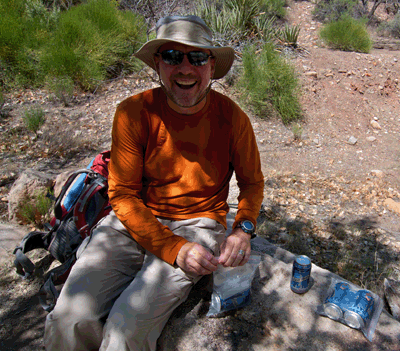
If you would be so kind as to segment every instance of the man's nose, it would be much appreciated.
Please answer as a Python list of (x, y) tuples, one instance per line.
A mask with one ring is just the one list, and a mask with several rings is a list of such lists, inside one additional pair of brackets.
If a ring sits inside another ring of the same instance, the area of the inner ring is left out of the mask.
[(193, 72), (193, 65), (190, 63), (188, 58), (187, 55), (184, 55), (183, 61), (181, 63), (178, 67), (178, 68), (181, 72), (185, 74), (185, 72)]

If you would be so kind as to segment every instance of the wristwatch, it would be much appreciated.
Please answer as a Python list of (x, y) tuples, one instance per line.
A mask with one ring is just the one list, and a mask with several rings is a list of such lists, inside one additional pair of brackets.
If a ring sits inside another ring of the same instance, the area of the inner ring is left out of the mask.
[(251, 239), (255, 238), (256, 236), (255, 231), (255, 227), (253, 223), (251, 221), (247, 220), (242, 220), (237, 226), (237, 228), (241, 228), (245, 233), (251, 234)]

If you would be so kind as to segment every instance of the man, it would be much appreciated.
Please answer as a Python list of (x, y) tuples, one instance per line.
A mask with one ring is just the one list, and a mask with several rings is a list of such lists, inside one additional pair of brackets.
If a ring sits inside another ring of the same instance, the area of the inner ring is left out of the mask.
[[(56, 306), (46, 319), (45, 342), (47, 350), (155, 350), (158, 337), (173, 310), (187, 298), (191, 288), (202, 276), (213, 273), (219, 264), (232, 267), (245, 264), (249, 258), (251, 250), (250, 243), (263, 195), (263, 180), (259, 154), (250, 121), (241, 109), (228, 98), (210, 89), (211, 80), (221, 78), (229, 71), (234, 59), (232, 48), (211, 46), (211, 30), (196, 16), (162, 18), (157, 24), (157, 39), (149, 41), (135, 55), (159, 74), (161, 87), (147, 91), (127, 99), (118, 106), (113, 125), (111, 159), (109, 166), (109, 194), (113, 212), (102, 221), (80, 248), (77, 261), (62, 291)], [(228, 189), (233, 170), (235, 171), (240, 190), (238, 210), (231, 234), (225, 239)]]

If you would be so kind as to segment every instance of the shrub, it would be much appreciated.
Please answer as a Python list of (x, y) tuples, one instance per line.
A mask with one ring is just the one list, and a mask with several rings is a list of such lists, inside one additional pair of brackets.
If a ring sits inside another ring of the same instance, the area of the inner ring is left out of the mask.
[(145, 39), (144, 21), (141, 17), (130, 12), (119, 11), (116, 3), (105, 0), (92, 0), (87, 3), (72, 8), (66, 12), (61, 13), (59, 23), (42, 57), (42, 66), (48, 75), (55, 77), (69, 77), (84, 89), (92, 89), (109, 76), (116, 76), (124, 70), (130, 71), (137, 67), (131, 57)]
[(359, 18), (361, 14), (366, 12), (359, 7), (361, 6), (357, 0), (321, 0), (317, 2), (317, 3), (313, 11), (313, 15), (314, 19), (322, 22), (326, 22), (337, 21), (344, 16), (348, 15), (355, 18)]
[(26, 224), (31, 223), (40, 226), (45, 222), (49, 220), (50, 214), (50, 209), (52, 208), (53, 202), (50, 198), (46, 196), (47, 190), (36, 193), (32, 198), (28, 198), (21, 207), (18, 212), (18, 217)]
[(50, 31), (56, 24), (58, 17), (58, 9), (48, 10), (40, 0), (2, 0), (0, 3), (0, 16), (2, 20), (0, 22), (0, 68), (2, 71), (0, 78), (0, 82), (4, 87), (21, 86), (36, 86), (41, 83), (43, 79), (43, 75), (39, 68), (40, 51), (42, 46), (48, 41)]
[(388, 35), (392, 36), (395, 38), (400, 38), (400, 15), (399, 13), (395, 15), (391, 21), (387, 22), (381, 24), (378, 30), (380, 34), (384, 33), (388, 33)]
[(74, 91), (74, 83), (73, 81), (70, 77), (66, 76), (64, 77), (49, 77), (47, 80), (47, 84), (46, 84), (50, 91), (52, 91), (57, 99), (61, 100), (65, 106), (69, 106), (68, 105), (72, 99)]
[(27, 129), (35, 133), (37, 132), (44, 123), (45, 121), (45, 114), (43, 110), (39, 107), (32, 107), (34, 108), (27, 109), (24, 114), (23, 119), (24, 122)]
[(243, 73), (240, 80), (240, 85), (244, 91), (248, 102), (261, 117), (271, 113), (271, 106), (279, 113), (283, 123), (287, 124), (293, 121), (301, 119), (302, 115), (301, 108), (299, 101), (299, 84), (294, 68), (283, 58), (279, 54), (275, 49), (274, 45), (266, 42), (260, 54), (256, 54), (255, 46), (247, 47), (243, 54)]
[(364, 21), (354, 19), (350, 17), (346, 17), (338, 21), (332, 22), (326, 25), (321, 29), (320, 34), (321, 38), (332, 48), (347, 51), (353, 51), (367, 53), (372, 49), (372, 42), (366, 29)]

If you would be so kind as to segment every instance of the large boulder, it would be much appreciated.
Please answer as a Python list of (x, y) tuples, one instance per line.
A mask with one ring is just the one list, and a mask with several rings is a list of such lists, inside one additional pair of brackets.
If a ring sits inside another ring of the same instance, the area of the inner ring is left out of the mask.
[(380, 316), (372, 342), (368, 341), (360, 331), (348, 327), (316, 313), (317, 306), (323, 303), (332, 278), (341, 278), (329, 271), (313, 265), (312, 270), (313, 285), (309, 292), (302, 295), (293, 293), (290, 288), (290, 283), (294, 254), (270, 244), (265, 239), (257, 238), (252, 241), (252, 250), (262, 253), (263, 259), (259, 267), (259, 272), (253, 281), (252, 290), (252, 301), (250, 305), (240, 310), (232, 312), (221, 318), (207, 318), (211, 295), (209, 278), (204, 278), (195, 286), (188, 299), (173, 313), (160, 338), (158, 350), (167, 351), (202, 351), (206, 350), (231, 351), (287, 351), (291, 350), (326, 351), (400, 351), (400, 323), (384, 310)]
[(8, 206), (9, 220), (12, 221), (16, 220), (18, 217), (18, 212), (22, 205), (26, 200), (28, 198), (32, 197), (34, 194), (52, 187), (54, 183), (54, 177), (53, 175), (37, 171), (31, 169), (27, 169), (22, 173), (12, 186), (8, 196)]

